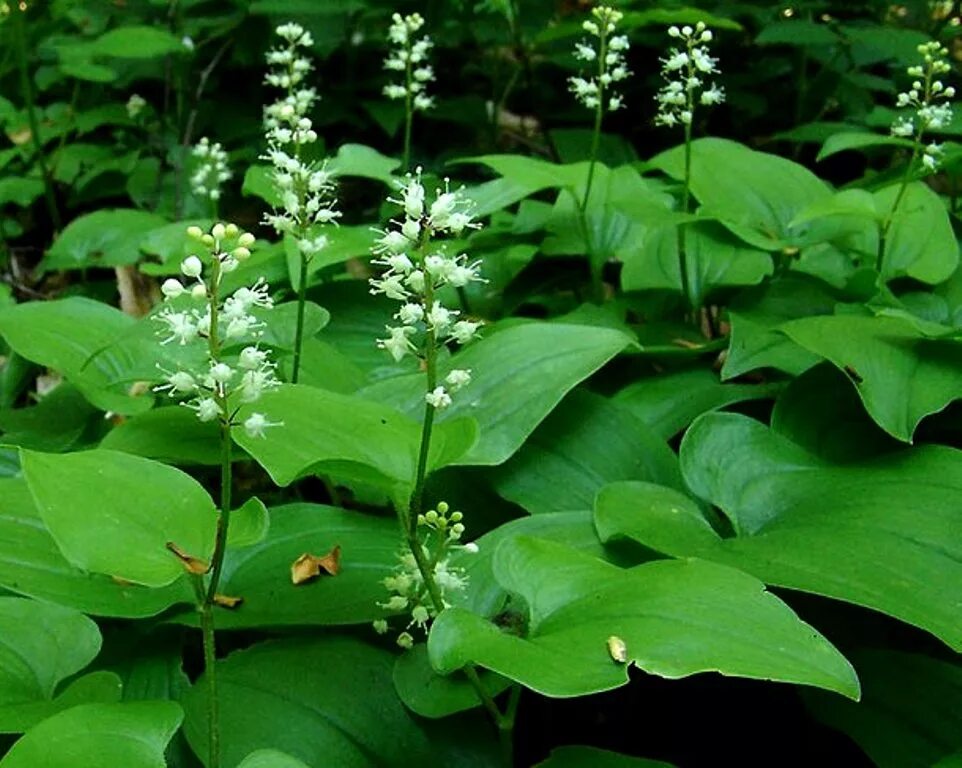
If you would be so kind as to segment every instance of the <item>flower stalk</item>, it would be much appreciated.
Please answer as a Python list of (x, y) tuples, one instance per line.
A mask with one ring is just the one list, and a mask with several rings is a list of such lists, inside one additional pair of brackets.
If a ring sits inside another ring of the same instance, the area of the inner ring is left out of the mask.
[(410, 165), (414, 113), (428, 110), (434, 106), (434, 99), (426, 93), (427, 84), (435, 80), (433, 69), (427, 61), (427, 54), (434, 45), (429, 36), (416, 37), (426, 22), (418, 12), (404, 16), (394, 12), (388, 36), (390, 42), (394, 47), (384, 61), (384, 68), (392, 72), (403, 73), (403, 81), (391, 83), (383, 87), (383, 93), (388, 99), (404, 101), (405, 115), (402, 169), (407, 171)]
[(950, 102), (955, 97), (955, 87), (945, 85), (940, 78), (952, 70), (947, 60), (948, 50), (936, 41), (919, 44), (917, 49), (923, 60), (923, 64), (909, 67), (906, 72), (914, 78), (909, 89), (898, 94), (897, 106), (901, 108), (910, 107), (915, 111), (912, 118), (901, 115), (897, 117), (890, 130), (893, 136), (912, 139), (911, 155), (901, 179), (898, 191), (890, 209), (881, 223), (876, 261), (876, 272), (883, 273), (888, 234), (909, 184), (918, 174), (920, 157), (922, 172), (931, 173), (938, 169), (943, 153), (943, 146), (935, 142), (924, 143), (929, 131), (944, 129), (952, 121), (952, 108)]

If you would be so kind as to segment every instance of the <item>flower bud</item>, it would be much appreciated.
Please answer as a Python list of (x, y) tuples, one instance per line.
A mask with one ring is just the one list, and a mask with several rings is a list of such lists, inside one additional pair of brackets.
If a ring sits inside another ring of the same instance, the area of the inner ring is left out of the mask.
[(180, 281), (170, 277), (169, 279), (165, 280), (161, 287), (161, 291), (166, 298), (177, 298), (185, 292), (185, 288)]
[(192, 298), (197, 299), (207, 299), (207, 289), (205, 285), (201, 283), (199, 283), (192, 286), (190, 293)]
[(239, 233), (239, 229), (236, 224), (232, 223), (228, 223), (225, 228), (225, 233), (226, 237), (231, 238), (235, 238)]
[(226, 234), (226, 229), (224, 225), (220, 223), (214, 225), (211, 231), (211, 235), (216, 239), (214, 240), (220, 240), (224, 238)]
[(232, 251), (232, 256), (239, 261), (243, 261), (249, 258), (251, 254), (250, 250), (243, 246), (239, 246)]
[(203, 232), (200, 227), (194, 225), (188, 227), (186, 231), (189, 236), (194, 239), (200, 240), (203, 236)]
[(192, 278), (199, 278), (203, 270), (203, 265), (200, 259), (196, 255), (191, 255), (184, 259), (181, 265), (181, 272), (186, 276)]
[(255, 237), (252, 233), (248, 232), (244, 232), (239, 236), (238, 241), (238, 245), (242, 247), (249, 248), (255, 243)]

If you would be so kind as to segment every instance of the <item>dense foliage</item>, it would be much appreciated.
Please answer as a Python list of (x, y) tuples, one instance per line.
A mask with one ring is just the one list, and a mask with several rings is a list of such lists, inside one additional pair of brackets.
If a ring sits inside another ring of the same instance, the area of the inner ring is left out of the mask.
[(962, 766), (962, 409), (962, 279), (957, 238), (962, 112), (953, 111), (962, 26), (956, 2), (661, 2), (293, 0), (22, 0), (0, 8), (0, 768), (490, 765), (602, 766), (837, 765), (921, 768)]

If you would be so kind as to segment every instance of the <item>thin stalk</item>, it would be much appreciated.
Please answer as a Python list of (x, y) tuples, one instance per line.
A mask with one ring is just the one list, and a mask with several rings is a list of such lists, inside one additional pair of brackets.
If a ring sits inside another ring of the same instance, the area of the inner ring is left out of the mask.
[(297, 295), (297, 312), (291, 381), (291, 383), (297, 383), (299, 375), (302, 353), (307, 283), (307, 274), (308, 258), (303, 252), (299, 252), (300, 262), (299, 279)]
[[(682, 295), (687, 306), (692, 304), (690, 296), (690, 279), (688, 273), (686, 242), (686, 223), (681, 223), (677, 229), (677, 242)], [(690, 190), (692, 155), (691, 151), (692, 135), (691, 120), (685, 126), (684, 165), (684, 173), (682, 203), (682, 211), (686, 214), (690, 212)]]
[(605, 61), (607, 54), (607, 32), (603, 30), (601, 36), (598, 57), (598, 92), (597, 97), (598, 101), (595, 111), (592, 140), (590, 150), (588, 175), (583, 198), (580, 205), (582, 212), (586, 209), (590, 197), (596, 164), (605, 105), (605, 87), (602, 79), (605, 74)]
[(413, 81), (413, 64), (411, 60), (412, 43), (408, 34), (408, 38), (405, 44), (407, 54), (406, 58), (405, 81), (405, 123), (402, 162), (401, 169), (406, 172), (409, 169), (411, 150), (413, 115), (413, 94), (411, 88)]
[(895, 216), (909, 184), (912, 179), (913, 173), (922, 145), (921, 139), (922, 135), (920, 130), (914, 143), (911, 157), (901, 180), (898, 192), (891, 208), (880, 228), (878, 248), (876, 258), (876, 271), (881, 275), (884, 264), (885, 251), (887, 243), (887, 237)]
[(18, 64), (21, 93), (26, 108), (31, 135), (44, 183), (44, 195), (49, 214), (55, 231), (61, 230), (61, 219), (55, 197), (52, 178), (42, 144), (28, 68), (26, 40), (27, 35), (24, 23), (25, 11), (21, 11), (14, 7), (11, 14), (14, 24), (13, 37), (16, 42), (16, 53)]
[[(404, 531), (408, 546), (414, 558), (434, 608), (439, 613), (445, 609), (444, 599), (434, 577), (434, 565), (425, 554), (417, 533), (417, 520), (423, 509), (424, 490), (427, 474), (427, 466), (436, 408), (426, 401), (414, 486), (406, 513), (399, 506), (399, 520)], [(504, 727), (504, 718), (493, 698), (484, 686), (475, 667), (469, 664), (463, 671), (481, 703), (491, 716), (502, 740), (502, 751), (510, 756), (512, 744), (504, 745), (505, 734), (510, 738), (513, 729)], [(426, 332), (425, 350), (426, 392), (435, 390), (437, 379), (437, 340), (435, 331), (429, 326)], [(433, 305), (433, 287), (429, 278), (425, 285), (424, 302), (428, 308)], [(427, 248), (428, 240), (426, 236), (421, 243), (422, 261)]]

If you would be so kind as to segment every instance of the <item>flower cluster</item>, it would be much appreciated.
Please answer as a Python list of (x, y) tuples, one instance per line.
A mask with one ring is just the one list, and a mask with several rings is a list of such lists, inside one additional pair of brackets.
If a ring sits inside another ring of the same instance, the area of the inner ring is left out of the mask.
[(136, 120), (143, 111), (147, 105), (146, 100), (140, 95), (135, 93), (130, 96), (125, 106), (128, 117), (132, 120)]
[(315, 89), (304, 87), (304, 81), (312, 69), (312, 63), (301, 51), (313, 44), (312, 36), (298, 24), (288, 23), (277, 27), (276, 32), (285, 44), (268, 52), (266, 61), (272, 69), (265, 78), (268, 84), (282, 89), (284, 95), (265, 109), (264, 122), (269, 148), (262, 159), (269, 160), (273, 168), (272, 177), (281, 205), (264, 220), (280, 234), (290, 234), (297, 238), (298, 247), (305, 257), (311, 257), (327, 244), (326, 236), (310, 232), (311, 225), (335, 223), (342, 214), (336, 210), (334, 177), (324, 163), (310, 162), (303, 158), (305, 146), (316, 143), (318, 136), (308, 115), (318, 97)]
[[(179, 399), (204, 422), (216, 421), (229, 428), (238, 405), (257, 401), (263, 393), (278, 386), (274, 365), (267, 351), (258, 347), (257, 342), (262, 325), (251, 312), (256, 308), (270, 309), (274, 304), (262, 277), (251, 287), (242, 287), (221, 301), (220, 291), (223, 274), (233, 271), (250, 256), (255, 237), (234, 225), (218, 223), (206, 234), (197, 226), (188, 227), (188, 233), (204, 256), (190, 254), (182, 261), (180, 270), (187, 281), (169, 277), (162, 285), (166, 305), (153, 317), (161, 325), (162, 345), (178, 342), (181, 346), (203, 340), (208, 348), (207, 361), (201, 369), (168, 371), (161, 368), (165, 381), (153, 389)], [(251, 437), (264, 437), (266, 427), (278, 426), (261, 413), (252, 413), (242, 424)], [(226, 356), (225, 345), (244, 345), (236, 355)]]
[(417, 111), (424, 111), (433, 107), (434, 99), (425, 92), (427, 84), (435, 79), (433, 69), (427, 62), (427, 55), (433, 44), (428, 36), (415, 37), (425, 23), (423, 18), (418, 12), (404, 16), (394, 13), (389, 31), (389, 40), (395, 47), (384, 61), (384, 68), (393, 72), (403, 73), (403, 82), (387, 84), (382, 91), (387, 98), (410, 100), (410, 109)]
[(710, 106), (722, 103), (725, 97), (724, 90), (712, 82), (708, 88), (704, 77), (719, 74), (718, 60), (710, 55), (707, 45), (714, 37), (703, 22), (698, 22), (694, 28), (687, 25), (681, 27), (673, 26), (668, 29), (669, 36), (680, 41), (684, 48), (670, 47), (667, 57), (661, 59), (663, 77), (667, 83), (657, 92), (658, 113), (655, 119), (657, 125), (674, 126), (678, 124), (690, 127), (697, 105)]
[[(423, 543), (419, 544), (424, 562), (428, 564), (443, 607), (451, 607), (447, 597), (464, 590), (469, 579), (464, 569), (451, 563), (450, 556), (455, 551), (478, 552), (478, 547), (474, 543), (460, 544), (465, 529), (462, 512), (450, 512), (447, 502), (440, 502), (435, 509), (417, 517), (418, 531), (424, 530)], [(405, 629), (397, 638), (397, 644), (403, 648), (412, 648), (415, 639), (408, 630), (417, 629), (427, 633), (430, 623), (440, 612), (431, 594), (413, 553), (409, 550), (399, 555), (399, 563), (392, 575), (384, 579), (383, 584), (393, 595), (379, 606), (391, 612), (409, 612), (411, 618)], [(374, 629), (381, 634), (388, 632), (387, 620), (374, 621)]]
[(629, 48), (628, 36), (612, 34), (623, 17), (621, 12), (606, 6), (598, 6), (592, 12), (594, 19), (583, 22), (583, 29), (597, 39), (597, 45), (583, 40), (575, 44), (575, 58), (588, 63), (596, 63), (597, 71), (592, 77), (573, 76), (569, 78), (569, 87), (579, 102), (589, 109), (605, 109), (615, 111), (623, 106), (623, 96), (612, 91), (614, 84), (628, 78), (631, 74), (626, 65), (625, 53)]
[[(918, 50), (925, 64), (909, 67), (907, 73), (914, 79), (909, 90), (898, 94), (897, 107), (914, 109), (914, 117), (898, 116), (891, 128), (892, 135), (902, 137), (913, 137), (920, 145), (926, 132), (944, 129), (952, 120), (951, 100), (955, 95), (954, 87), (944, 85), (940, 78), (951, 70), (947, 60), (948, 50), (935, 41), (918, 45)], [(922, 163), (927, 170), (933, 171), (938, 167), (943, 151), (942, 145), (935, 142), (929, 142), (923, 149)]]
[(219, 142), (211, 143), (207, 137), (203, 137), (193, 149), (192, 154), (197, 161), (196, 169), (190, 179), (191, 188), (194, 194), (215, 201), (220, 200), (222, 184), (232, 178), (232, 174), (227, 165), (227, 155)]
[[(432, 355), (437, 348), (451, 340), (464, 345), (474, 338), (481, 323), (459, 317), (460, 312), (444, 306), (437, 293), (446, 286), (462, 288), (472, 282), (480, 282), (479, 262), (469, 263), (465, 253), (452, 257), (432, 245), (433, 236), (443, 234), (458, 236), (467, 228), (479, 228), (473, 221), (466, 202), (459, 190), (451, 191), (449, 180), (445, 180), (445, 188), (437, 190), (433, 201), (428, 205), (419, 167), (400, 189), (400, 198), (388, 200), (403, 207), (403, 218), (392, 222), (375, 243), (373, 264), (386, 268), (381, 275), (370, 280), (371, 294), (381, 294), (402, 304), (394, 317), (400, 324), (386, 327), (388, 337), (377, 340), (378, 347), (387, 350), (397, 362), (409, 354)], [(426, 402), (435, 408), (443, 408), (451, 404), (451, 394), (470, 382), (470, 371), (455, 369), (448, 373), (443, 384), (434, 385), (426, 395)]]

